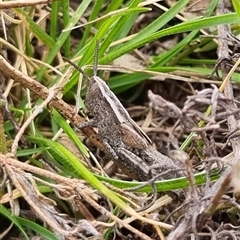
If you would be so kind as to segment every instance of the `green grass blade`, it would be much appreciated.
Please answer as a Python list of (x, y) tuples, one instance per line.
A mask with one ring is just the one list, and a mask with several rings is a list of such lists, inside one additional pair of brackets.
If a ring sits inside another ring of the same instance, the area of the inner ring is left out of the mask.
[[(144, 80), (148, 79), (151, 75), (150, 74), (138, 73), (134, 73), (132, 74), (122, 74), (122, 75), (111, 78), (109, 82), (111, 89), (115, 91), (115, 93), (120, 93), (138, 84)], [(193, 38), (197, 35), (198, 31), (199, 30), (196, 30), (191, 32), (191, 33), (175, 46), (173, 48), (157, 57), (155, 63), (154, 63), (147, 69), (150, 70), (156, 70), (156, 67), (162, 66), (166, 64), (167, 63), (169, 64), (172, 59), (187, 45), (188, 45)], [(210, 16), (213, 12), (218, 2), (218, 0), (213, 0), (215, 1), (211, 1), (211, 3), (207, 11), (206, 16)], [(146, 31), (146, 36), (158, 28), (156, 28), (151, 31), (151, 27), (149, 26), (153, 25), (151, 24), (143, 30), (140, 34), (144, 34), (142, 32)], [(212, 69), (207, 69), (203, 71), (208, 75), (211, 74)], [(158, 24), (158, 21), (161, 20), (159, 23), (164, 20), (160, 18), (154, 21), (154, 25), (153, 26)], [(206, 39), (202, 41), (203, 43), (209, 41), (211, 41), (207, 39)], [(236, 81), (240, 78), (235, 76), (234, 80)], [(171, 12), (172, 8), (167, 12), (170, 16), (172, 14), (168, 13)], [(173, 12), (174, 15), (181, 8), (178, 8), (177, 11)], [(161, 68), (160, 72), (164, 72)], [(161, 28), (161, 25), (157, 26)], [(149, 31), (145, 30), (145, 29), (149, 29)], [(177, 5), (176, 3), (175, 8)], [(213, 64), (215, 63), (210, 63)], [(173, 71), (175, 70), (170, 70)]]
[(240, 19), (240, 1), (238, 0), (232, 0), (232, 3), (235, 11), (238, 15)]
[(53, 1), (52, 4), (51, 18), (50, 25), (51, 23), (50, 28), (50, 37), (55, 40), (56, 40), (57, 34), (58, 25), (59, 17), (59, 8), (60, 2), (58, 1)]
[[(109, 33), (107, 38), (101, 43), (101, 46), (99, 50), (99, 57), (101, 57), (106, 51), (109, 47), (112, 42), (119, 37), (120, 32), (121, 33), (126, 36), (127, 30), (128, 32), (131, 28), (133, 26), (129, 23), (132, 19), (132, 17), (134, 18), (136, 17), (136, 13), (147, 11), (149, 10), (147, 8), (143, 8), (137, 7), (139, 8), (130, 8), (127, 10), (126, 10), (124, 15), (116, 22)], [(127, 29), (126, 27), (126, 23), (128, 23)], [(127, 14), (128, 12), (132, 14)], [(135, 21), (131, 23), (133, 24)]]
[[(66, 40), (69, 36), (71, 32), (72, 31), (65, 31), (67, 32), (62, 32), (57, 41), (51, 49), (45, 62), (49, 64), (53, 61), (55, 57), (60, 50)], [(66, 27), (67, 28), (71, 28), (76, 25), (76, 24), (88, 6), (91, 2), (91, 0), (83, 0), (80, 5), (70, 20)], [(36, 77), (37, 80), (41, 79), (43, 76), (47, 68), (44, 65), (39, 71)]]
[(104, 15), (110, 12), (115, 10), (120, 9), (120, 6), (123, 5), (124, 0), (113, 0), (115, 1), (110, 1), (108, 5), (107, 6), (106, 11), (105, 9)]
[(73, 174), (78, 176), (79, 177), (84, 179), (91, 185), (105, 196), (107, 197), (114, 203), (124, 211), (129, 214), (133, 215), (138, 216), (138, 214), (111, 190), (109, 189), (104, 185), (81, 163), (77, 157), (65, 148), (60, 144), (56, 142), (46, 139), (33, 137), (29, 137), (27, 138), (33, 142), (41, 144), (45, 146), (46, 147), (50, 147), (48, 151), (56, 158), (56, 161), (64, 161), (60, 163), (66, 168)]
[(129, 42), (125, 44), (120, 45), (118, 49), (113, 52), (110, 53), (104, 57), (99, 60), (99, 64), (104, 64), (108, 63), (121, 56), (127, 53), (128, 52), (145, 45), (146, 44), (153, 41), (165, 36), (168, 36), (174, 34), (190, 31), (197, 30), (208, 27), (212, 26), (216, 26), (220, 24), (229, 24), (236, 23), (240, 20), (238, 20), (238, 15), (235, 13), (230, 13), (220, 16), (216, 16), (200, 19), (194, 19), (190, 21), (179, 24), (175, 26), (164, 29), (145, 38), (140, 40), (133, 43)]
[[(102, 52), (98, 55), (100, 56), (104, 53), (109, 46), (112, 41), (113, 43), (113, 40), (117, 40), (123, 38), (127, 36), (134, 24), (138, 16), (138, 14), (132, 14), (130, 15), (126, 15), (122, 16), (114, 27), (113, 27), (111, 32), (110, 33), (110, 37), (105, 39), (105, 40), (102, 44), (102, 49), (101, 47)], [(130, 4), (128, 8), (129, 9), (133, 9), (138, 6), (138, 4), (142, 1), (137, 0), (133, 0)], [(115, 47), (112, 48), (112, 49), (113, 50)]]
[(45, 228), (41, 226), (36, 223), (24, 218), (18, 217), (16, 217), (16, 218), (20, 224), (28, 229), (30, 229), (37, 233), (41, 236), (47, 239), (48, 240), (58, 240), (59, 238), (57, 237), (51, 232)]
[(12, 215), (13, 214), (9, 212), (9, 210), (2, 205), (0, 205), (0, 214), (4, 216), (10, 220), (10, 221), (16, 225), (23, 235), (25, 239), (30, 240), (28, 237), (21, 224), (17, 219), (16, 217)]
[[(162, 66), (171, 61), (183, 48), (189, 44), (192, 39), (196, 36), (199, 30), (194, 30), (186, 37), (175, 46), (171, 49), (165, 53), (161, 54), (154, 64), (151, 67), (151, 68), (159, 66)], [(213, 2), (212, 0), (209, 6), (205, 15), (205, 17), (209, 17), (213, 12), (216, 7), (217, 3), (218, 5), (218, 0), (214, 0)]]
[[(79, 62), (79, 66), (83, 66), (85, 65), (93, 62), (94, 55), (96, 43), (96, 39), (97, 40), (101, 41), (103, 38), (104, 40), (101, 44), (99, 51), (99, 57), (104, 53), (109, 46), (114, 40), (117, 35), (121, 30), (126, 20), (130, 15), (142, 12), (148, 11), (148, 8), (140, 7), (134, 7), (136, 8), (131, 8), (117, 13), (113, 16), (110, 18), (106, 20), (97, 33), (84, 50), (83, 55)], [(106, 32), (108, 36), (106, 39)], [(76, 52), (74, 56), (78, 55)], [(122, 22), (121, 19), (125, 19)]]
[(27, 15), (22, 9), (18, 8), (16, 10), (19, 14), (20, 18), (24, 21), (34, 35), (46, 45), (50, 48), (52, 48), (55, 44), (55, 42), (37, 23), (32, 20), (32, 18)]
[[(70, 20), (69, 13), (70, 12), (69, 5), (69, 0), (62, 0), (61, 3), (63, 16), (63, 20), (64, 28), (66, 28), (67, 27)], [(70, 58), (70, 36), (69, 34), (64, 42), (63, 46), (64, 50), (64, 53), (65, 57)]]
[(39, 148), (30, 149), (18, 150), (16, 156), (19, 157), (29, 156), (43, 151), (49, 149), (45, 147), (41, 147)]
[(68, 174), (69, 174), (73, 177), (80, 178), (85, 178), (86, 176), (86, 181), (91, 174), (92, 176), (92, 173), (84, 166), (83, 165), (77, 157), (67, 149), (59, 143), (48, 139), (35, 137), (28, 137), (29, 140), (33, 142), (48, 148), (47, 152), (49, 152), (59, 164), (63, 166), (62, 170), (66, 170)]
[[(182, 189), (185, 189), (189, 187), (189, 182), (188, 178), (184, 177), (179, 178), (166, 180), (155, 181), (155, 185), (158, 192), (164, 192)], [(114, 179), (103, 177), (104, 176), (95, 175), (99, 180), (107, 182), (114, 186), (119, 188), (122, 189), (127, 188), (131, 188), (145, 184), (146, 182), (125, 181), (123, 180)], [(194, 175), (195, 177), (195, 182), (197, 186), (202, 185), (206, 183), (206, 174), (204, 173), (199, 173)], [(151, 185), (147, 185), (135, 191), (138, 192), (142, 192), (151, 193), (153, 190)], [(217, 171), (213, 171), (211, 178), (210, 176), (211, 182), (216, 180), (221, 176), (215, 172)]]
[[(83, 178), (89, 182), (90, 184), (98, 189), (101, 185), (99, 185), (99, 180), (107, 182), (118, 188), (126, 188), (138, 186), (144, 183), (142, 182), (138, 182), (126, 181), (108, 178), (104, 177), (94, 174), (84, 167), (76, 157), (59, 143), (46, 139), (41, 138), (29, 137), (30, 140), (34, 142), (42, 145), (46, 147), (48, 146), (48, 151), (55, 159), (57, 161), (62, 165), (64, 170), (68, 172), (72, 177)], [(180, 178), (157, 181), (155, 183), (158, 191), (161, 192), (180, 189), (189, 187), (189, 181), (185, 176)], [(205, 173), (200, 173), (195, 175), (196, 184), (199, 185), (206, 183), (206, 177)], [(136, 191), (143, 192), (152, 192), (152, 186), (147, 186)], [(212, 181), (220, 177), (216, 174), (211, 177)]]
[(188, 4), (189, 0), (181, 0), (176, 3), (176, 4), (154, 21), (151, 23), (140, 32), (131, 40), (130, 40), (128, 44), (131, 44), (135, 42), (138, 42), (143, 39), (154, 33), (164, 26), (172, 19)]
[(89, 155), (88, 151), (85, 146), (79, 139), (79, 138), (74, 131), (69, 125), (63, 117), (55, 110), (53, 112), (53, 118), (59, 125), (64, 131), (73, 141), (81, 152), (86, 156), (89, 157)]
[[(103, 4), (104, 4), (104, 0), (97, 0), (99, 1), (95, 1), (94, 5), (91, 11), (90, 18), (89, 16), (89, 21), (95, 20), (97, 17), (98, 16)], [(90, 37), (90, 31), (92, 27), (93, 24), (89, 24), (89, 26), (88, 24), (84, 31), (83, 36), (81, 40), (81, 42), (77, 50), (78, 53), (79, 49), (81, 49), (87, 44), (87, 40), (90, 39), (91, 35)]]
[[(115, 15), (111, 18), (105, 21), (105, 22), (101, 27), (96, 35), (82, 51), (81, 54), (84, 54), (83, 55), (78, 64), (79, 66), (83, 66), (87, 64), (93, 63), (94, 53), (95, 52), (96, 40), (100, 40), (101, 41), (106, 36), (106, 32), (109, 32), (110, 27), (115, 29), (110, 32), (112, 33), (108, 33), (108, 38), (102, 43), (101, 44), (99, 51), (99, 56), (104, 53), (109, 46), (113, 40), (117, 35), (121, 28), (121, 25), (114, 25), (117, 20), (115, 19), (119, 18), (119, 16), (136, 13), (141, 12), (148, 10), (148, 9), (138, 7), (140, 8), (135, 8), (129, 9), (124, 12), (119, 13)], [(75, 71), (74, 72), (69, 82), (65, 85), (64, 93), (68, 92), (74, 86), (75, 86), (78, 80), (79, 76), (79, 72)], [(79, 53), (75, 53), (75, 57), (79, 55)]]

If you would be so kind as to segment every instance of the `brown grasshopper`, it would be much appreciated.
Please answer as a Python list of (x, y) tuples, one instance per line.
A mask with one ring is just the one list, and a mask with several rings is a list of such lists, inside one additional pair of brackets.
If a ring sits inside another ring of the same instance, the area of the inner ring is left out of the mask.
[[(158, 169), (162, 172), (166, 171), (170, 169), (180, 169), (170, 158), (160, 153), (151, 146), (151, 141), (147, 135), (143, 131), (133, 120), (121, 103), (105, 82), (95, 74), (91, 77), (87, 76), (83, 70), (67, 59), (65, 59), (87, 78), (87, 90), (85, 102), (86, 108), (93, 117), (91, 120), (80, 125), (79, 128), (83, 128), (89, 126), (98, 128), (98, 133), (110, 155), (108, 157), (112, 158), (117, 165), (128, 175), (140, 180), (149, 180), (152, 176), (151, 169), (151, 165), (156, 164), (158, 165)], [(175, 175), (166, 176), (166, 178), (177, 176)]]
[[(149, 138), (143, 131), (132, 119), (126, 110), (108, 86), (102, 79), (97, 76), (90, 77), (86, 75), (84, 71), (70, 61), (66, 59), (66, 61), (73, 65), (76, 69), (80, 71), (87, 79), (87, 91), (85, 101), (86, 108), (93, 117), (90, 121), (83, 123), (77, 127), (82, 128), (89, 126), (98, 128), (98, 133), (103, 139), (104, 144), (114, 146), (120, 146), (122, 142), (128, 145), (128, 146), (140, 149), (146, 148), (152, 142)], [(118, 141), (120, 136), (122, 141)], [(113, 140), (114, 135), (117, 139)], [(108, 146), (106, 147), (110, 150)]]
[[(93, 126), (98, 127), (100, 135), (107, 138), (107, 142), (111, 142), (113, 146), (119, 146), (119, 140), (115, 143), (112, 139), (116, 130), (117, 137), (121, 136), (121, 140), (126, 144), (139, 149), (146, 148), (148, 144), (151, 144), (151, 140), (149, 138), (135, 122), (131, 118), (128, 113), (114, 94), (103, 80), (96, 76), (92, 76), (94, 77), (88, 78), (88, 87), (85, 101), (86, 103), (86, 107), (88, 110), (94, 117), (91, 121), (81, 126)], [(111, 131), (113, 133), (109, 140), (108, 133)]]

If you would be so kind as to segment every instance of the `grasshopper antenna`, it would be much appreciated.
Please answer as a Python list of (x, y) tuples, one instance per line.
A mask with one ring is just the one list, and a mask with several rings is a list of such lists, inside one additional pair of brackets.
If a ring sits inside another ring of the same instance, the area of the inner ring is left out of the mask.
[(97, 76), (97, 72), (98, 62), (98, 57), (99, 45), (99, 41), (97, 38), (96, 43), (94, 54), (94, 63), (93, 68), (94, 76)]
[[(96, 40), (96, 44), (94, 54), (94, 61), (93, 68), (94, 76), (97, 76), (97, 72), (98, 60), (98, 56), (99, 44), (99, 40)], [(85, 77), (88, 79), (89, 79), (89, 76), (85, 73), (83, 69), (82, 69), (70, 60), (64, 57), (62, 58), (66, 61), (76, 69)]]
[(82, 69), (74, 63), (68, 59), (64, 57), (62, 58), (66, 61), (76, 69), (85, 77), (88, 79), (89, 79), (89, 76), (85, 73), (83, 69)]

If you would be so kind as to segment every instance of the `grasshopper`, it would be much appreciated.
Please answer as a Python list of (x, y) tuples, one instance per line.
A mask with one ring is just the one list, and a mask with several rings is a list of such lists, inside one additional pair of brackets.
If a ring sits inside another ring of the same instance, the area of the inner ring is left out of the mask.
[[(154, 149), (151, 145), (151, 140), (146, 134), (134, 121), (121, 103), (105, 82), (96, 74), (96, 65), (95, 67), (94, 76), (90, 77), (79, 67), (70, 61), (66, 59), (64, 59), (76, 68), (81, 73), (82, 73), (87, 80), (87, 89), (85, 101), (86, 108), (93, 117), (90, 121), (83, 123), (78, 126), (80, 129), (89, 126), (98, 128), (98, 133), (103, 142), (108, 152), (108, 158), (112, 158), (117, 165), (126, 173), (136, 179), (143, 180), (149, 180), (152, 176), (151, 169), (151, 165), (157, 164), (160, 171), (166, 171), (170, 169), (180, 169), (173, 161), (173, 160)], [(169, 176), (166, 176), (166, 178), (172, 177), (173, 175)]]

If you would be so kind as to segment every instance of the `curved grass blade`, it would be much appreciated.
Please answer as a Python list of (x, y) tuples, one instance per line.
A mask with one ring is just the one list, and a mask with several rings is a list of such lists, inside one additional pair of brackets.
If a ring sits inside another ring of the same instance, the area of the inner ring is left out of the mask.
[(165, 36), (167, 36), (179, 33), (196, 30), (212, 26), (216, 26), (220, 24), (230, 24), (237, 23), (239, 20), (238, 15), (235, 13), (229, 13), (224, 15), (218, 16), (209, 17), (201, 19), (195, 19), (179, 24), (175, 26), (164, 29), (152, 34), (149, 36), (145, 38), (138, 41), (132, 43), (130, 42), (120, 45), (118, 49), (113, 52), (111, 52), (107, 55), (100, 59), (99, 58), (99, 63), (101, 64), (105, 64), (110, 62), (119, 57), (135, 49), (145, 45), (145, 44), (153, 41)]
[(154, 33), (163, 27), (181, 11), (189, 2), (189, 0), (180, 0), (174, 5), (166, 12), (164, 13), (158, 18), (151, 23), (141, 31), (132, 39), (128, 42), (128, 44), (132, 44), (132, 43), (140, 41), (140, 40), (145, 38)]
[(16, 225), (23, 235), (25, 239), (30, 240), (28, 237), (21, 224), (17, 219), (17, 218), (10, 213), (7, 208), (6, 208), (2, 205), (0, 205), (0, 214), (6, 217), (7, 218)]
[(108, 188), (100, 181), (79, 161), (77, 157), (65, 148), (60, 144), (51, 140), (34, 137), (29, 137), (27, 138), (33, 142), (38, 143), (50, 147), (48, 151), (54, 156), (59, 157), (57, 161), (65, 161), (60, 163), (73, 172), (74, 173), (86, 180), (89, 184), (100, 192), (125, 212), (131, 216), (134, 216), (135, 218), (148, 223), (157, 225), (162, 226), (167, 228), (171, 227), (169, 225), (164, 223), (155, 221), (141, 216), (132, 208), (127, 204), (118, 196), (114, 192)]
[(36, 223), (26, 219), (20, 217), (16, 217), (16, 218), (21, 225), (27, 228), (32, 230), (48, 240), (58, 240), (59, 238), (57, 237), (51, 232), (45, 228)]
[[(44, 145), (49, 147), (48, 151), (63, 167), (64, 170), (68, 172), (71, 176), (78, 178), (83, 178), (87, 180), (88, 178), (93, 179), (96, 178), (99, 180), (107, 182), (111, 184), (116, 187), (123, 189), (124, 188), (128, 188), (138, 186), (144, 184), (144, 182), (136, 182), (126, 181), (104, 177), (94, 174), (84, 167), (77, 158), (60, 144), (47, 139), (31, 137), (29, 137), (30, 140), (36, 143)], [(180, 178), (157, 181), (155, 182), (157, 190), (160, 192), (181, 189), (189, 187), (189, 181), (185, 176)], [(206, 180), (206, 173), (199, 173), (195, 175), (195, 180), (197, 185), (205, 184)], [(140, 192), (152, 192), (152, 186), (147, 186), (137, 190)], [(214, 170), (210, 179), (213, 181), (219, 178), (219, 176)], [(87, 178), (84, 176), (89, 176)]]
[[(189, 187), (189, 182), (188, 178), (184, 177), (179, 178), (157, 181), (155, 183), (156, 188), (158, 192), (163, 192), (175, 190), (184, 189)], [(146, 184), (146, 182), (136, 182), (114, 179), (103, 177), (104, 176), (95, 175), (97, 178), (101, 180), (109, 183), (112, 185), (121, 189), (127, 188), (131, 188), (139, 186)], [(205, 184), (206, 180), (206, 174), (204, 173), (199, 173), (194, 175), (195, 177), (195, 184), (197, 185), (201, 185)], [(138, 192), (143, 192), (150, 193), (153, 191), (152, 186), (148, 185), (147, 185), (135, 191)], [(217, 172), (218, 171), (214, 171), (213, 170), (211, 178), (210, 176), (211, 181), (213, 181), (217, 180), (220, 176)]]

